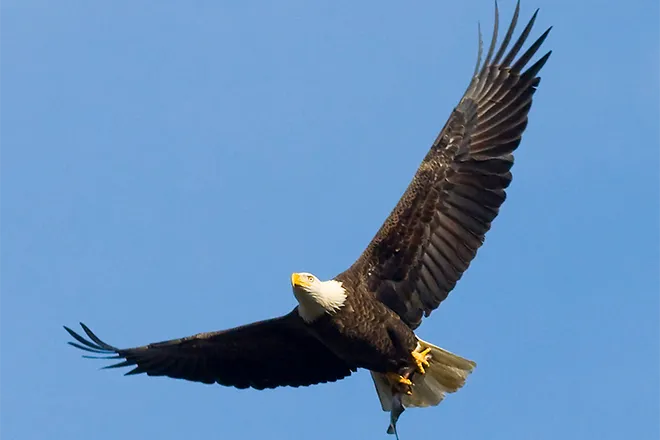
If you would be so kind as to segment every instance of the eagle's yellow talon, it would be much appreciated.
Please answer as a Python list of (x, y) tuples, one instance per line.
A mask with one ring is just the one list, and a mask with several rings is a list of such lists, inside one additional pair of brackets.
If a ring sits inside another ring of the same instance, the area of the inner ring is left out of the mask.
[(390, 372), (386, 374), (388, 379), (392, 384), (399, 385), (404, 385), (411, 386), (412, 382), (408, 379), (396, 373), (394, 373)]
[(412, 381), (405, 377), (393, 372), (390, 372), (385, 374), (391, 385), (393, 393), (403, 393), (407, 395), (412, 395)]
[(417, 366), (417, 369), (420, 374), (425, 374), (424, 367), (429, 367), (429, 363), (426, 358), (430, 352), (432, 348), (427, 348), (421, 352), (415, 351), (411, 353), (414, 359)]
[(395, 373), (393, 373), (390, 378), (394, 383), (405, 385), (412, 385), (412, 382), (407, 378)]

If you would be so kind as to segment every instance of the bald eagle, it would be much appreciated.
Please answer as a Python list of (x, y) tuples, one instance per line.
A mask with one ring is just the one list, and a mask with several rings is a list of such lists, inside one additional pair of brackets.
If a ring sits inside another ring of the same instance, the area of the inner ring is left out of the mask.
[(427, 153), (403, 196), (362, 254), (348, 269), (327, 281), (305, 272), (291, 274), (291, 286), (298, 305), (286, 315), (226, 330), (203, 333), (132, 348), (117, 348), (102, 341), (85, 325), (80, 323), (88, 339), (65, 327), (76, 342), (68, 343), (85, 351), (122, 361), (104, 368), (133, 367), (126, 375), (143, 373), (204, 383), (262, 390), (284, 386), (296, 387), (337, 381), (361, 369), (370, 370), (383, 411), (392, 411), (394, 399), (399, 396), (403, 408), (436, 406), (449, 393), (455, 392), (463, 386), (475, 363), (419, 338), (414, 331), (448, 295), (474, 258), (506, 197), (505, 190), (512, 181), (513, 152), (518, 147), (527, 124), (533, 96), (540, 81), (538, 74), (550, 56), (551, 50), (526, 69), (548, 35), (550, 27), (518, 57), (536, 19), (538, 9), (507, 53), (519, 15), (519, 2), (506, 34), (497, 49), (499, 15), (496, 3), (494, 29), (491, 43), (483, 64), (481, 31), (476, 68), (467, 89)]

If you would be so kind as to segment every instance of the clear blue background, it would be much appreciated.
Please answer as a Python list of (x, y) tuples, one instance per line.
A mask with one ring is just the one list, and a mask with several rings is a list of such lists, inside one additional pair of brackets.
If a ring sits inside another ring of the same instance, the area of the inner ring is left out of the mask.
[[(475, 62), (477, 21), (481, 21), (487, 41), (493, 24), (493, 2), (386, 2), (48, 1), (2, 0), (2, 357), (1, 422), (3, 439), (288, 439), (386, 439), (387, 415), (381, 411), (369, 374), (363, 371), (337, 384), (259, 393), (143, 376), (124, 378), (119, 370), (97, 371), (104, 363), (82, 359), (61, 326), (85, 322), (111, 344), (130, 346), (238, 325), (287, 312), (296, 304), (288, 283), (291, 271), (311, 271), (326, 279), (341, 271), (358, 256), (397, 201), (468, 82)], [(524, 0), (521, 21), (542, 7), (533, 36), (554, 25), (544, 48), (555, 50), (545, 70), (517, 160), (508, 199), (476, 260), (447, 301), (420, 328), (421, 337), (479, 362), (466, 387), (436, 408), (405, 412), (399, 425), (403, 439), (658, 439), (658, 242), (658, 1), (629, 2)], [(502, 20), (508, 24), (515, 3), (501, 0)]]

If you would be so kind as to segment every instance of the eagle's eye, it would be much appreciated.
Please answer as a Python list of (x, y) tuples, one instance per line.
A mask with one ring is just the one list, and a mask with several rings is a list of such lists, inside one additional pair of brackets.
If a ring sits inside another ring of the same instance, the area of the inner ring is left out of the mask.
[(314, 281), (314, 277), (310, 275), (308, 275), (308, 277), (307, 277), (309, 282), (313, 282)]

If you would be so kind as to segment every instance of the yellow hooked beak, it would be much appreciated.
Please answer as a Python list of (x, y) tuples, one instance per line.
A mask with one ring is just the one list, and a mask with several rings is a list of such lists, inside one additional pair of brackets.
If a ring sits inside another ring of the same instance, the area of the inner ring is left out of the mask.
[(303, 276), (298, 273), (293, 273), (291, 276), (291, 280), (292, 286), (297, 287), (308, 287), (310, 284), (306, 276)]

